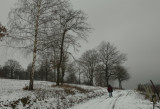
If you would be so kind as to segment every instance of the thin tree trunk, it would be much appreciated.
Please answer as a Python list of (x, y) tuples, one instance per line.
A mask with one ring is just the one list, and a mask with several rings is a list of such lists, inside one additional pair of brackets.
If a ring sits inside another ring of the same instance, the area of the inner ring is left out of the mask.
[(56, 57), (56, 53), (55, 49), (53, 49), (54, 51), (54, 55), (53, 68), (54, 72), (53, 77), (53, 81), (56, 82), (57, 81), (56, 77), (57, 69)]
[(109, 79), (107, 78), (106, 77), (107, 86), (108, 88), (109, 83)]
[(61, 81), (61, 85), (63, 85), (64, 81), (64, 76), (65, 70), (66, 69), (62, 68), (62, 74)]
[(121, 80), (117, 80), (119, 81), (119, 89), (123, 89), (122, 88)]
[(81, 84), (80, 79), (80, 71), (79, 74), (79, 84)]
[(107, 88), (109, 84), (109, 80), (108, 71), (108, 66), (106, 64), (105, 74), (106, 76)]
[(39, 19), (39, 14), (40, 12), (41, 0), (39, 6), (38, 4), (37, 16), (35, 28), (35, 35), (34, 39), (35, 37), (34, 42), (33, 56), (32, 69), (32, 71), (30, 73), (30, 77), (29, 90), (33, 90), (33, 82), (34, 78), (35, 66), (36, 59), (37, 47), (37, 43), (38, 29), (38, 25), (39, 27), (38, 23)]
[(54, 75), (53, 73), (54, 79), (53, 77), (54, 81), (55, 83), (57, 81), (56, 78), (57, 69), (56, 71), (57, 68), (55, 60), (54, 63)]
[(91, 78), (91, 86), (93, 86), (93, 73), (92, 71)]
[(11, 69), (11, 79), (13, 79), (13, 71)]
[(48, 63), (46, 59), (46, 70), (45, 68), (46, 72), (46, 81), (48, 81)]

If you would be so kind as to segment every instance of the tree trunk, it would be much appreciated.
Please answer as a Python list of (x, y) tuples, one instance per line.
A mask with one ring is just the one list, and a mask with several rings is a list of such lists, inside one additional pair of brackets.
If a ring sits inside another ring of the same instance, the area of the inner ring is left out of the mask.
[(63, 57), (62, 62), (63, 60), (61, 67), (61, 72), (62, 70), (61, 74), (62, 72), (61, 79), (61, 85), (63, 85), (64, 81), (64, 77), (66, 68), (64, 67), (66, 67), (65, 65), (66, 63), (65, 64), (65, 60), (66, 62), (65, 57), (63, 53)]
[(32, 71), (30, 73), (30, 77), (29, 90), (33, 90), (33, 85), (34, 75), (35, 69), (36, 55), (36, 48), (37, 50), (36, 44), (34, 44), (34, 48), (33, 57), (32, 67)]
[(45, 68), (46, 72), (45, 70), (46, 74), (46, 78), (45, 78), (47, 82), (48, 80), (48, 63), (46, 59), (46, 70)]
[(11, 69), (11, 79), (13, 79), (13, 71)]
[(37, 47), (37, 40), (38, 32), (38, 28), (39, 24), (38, 26), (39, 21), (38, 23), (39, 19), (39, 16), (41, 4), (41, 0), (40, 3), (37, 7), (38, 8), (37, 11), (37, 15), (35, 29), (35, 35), (34, 39), (35, 37), (34, 42), (33, 55), (32, 69), (32, 71), (30, 73), (30, 77), (29, 90), (33, 90), (33, 82), (34, 78), (35, 66), (36, 59)]
[(57, 69), (57, 78), (56, 85), (59, 86), (59, 81), (60, 77), (59, 79), (60, 73), (60, 69), (58, 68), (60, 68), (58, 64)]
[(91, 86), (93, 86), (93, 78), (91, 78)]
[(107, 88), (109, 84), (109, 80), (108, 71), (108, 66), (106, 64), (105, 74), (106, 76)]
[(53, 75), (53, 81), (56, 82), (57, 80), (56, 78), (57, 74), (56, 76), (57, 71), (57, 67), (56, 58), (56, 52), (54, 48), (53, 51), (54, 49), (54, 54), (53, 67), (53, 72), (54, 70)]
[(63, 52), (64, 40), (65, 34), (66, 32), (64, 30), (62, 37), (61, 45), (60, 52), (60, 59), (57, 66), (57, 80), (56, 85), (59, 86), (60, 78), (60, 69), (62, 61), (63, 56)]
[(109, 83), (109, 79), (107, 78), (106, 77), (107, 86), (108, 88)]
[(57, 81), (56, 78), (57, 68), (55, 60), (54, 62), (54, 72), (53, 77), (54, 75), (53, 81), (56, 82)]
[(64, 78), (65, 70), (66, 69), (62, 68), (62, 75), (61, 80), (61, 84), (62, 86), (64, 82)]
[(109, 84), (109, 80), (108, 73), (106, 73), (106, 78), (107, 88)]
[(79, 84), (81, 84), (80, 79), (80, 71), (79, 74)]
[(121, 80), (117, 80), (119, 81), (119, 89), (123, 89), (122, 88)]

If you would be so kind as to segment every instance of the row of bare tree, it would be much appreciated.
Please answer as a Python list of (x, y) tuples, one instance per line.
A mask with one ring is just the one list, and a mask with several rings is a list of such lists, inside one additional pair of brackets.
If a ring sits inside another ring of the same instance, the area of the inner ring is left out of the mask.
[[(108, 83), (109, 85), (109, 80), (113, 80), (117, 79), (119, 82), (119, 88), (123, 88), (121, 82), (125, 80), (129, 79), (129, 75), (124, 67), (119, 64), (121, 64), (126, 60), (126, 58), (125, 54), (120, 56), (120, 52), (118, 52), (117, 53), (117, 48), (113, 50), (112, 47), (116, 48), (108, 42), (103, 42), (96, 48), (98, 49), (89, 50), (83, 53), (81, 57), (72, 61), (68, 54), (65, 58), (62, 63), (60, 75), (60, 81), (62, 85), (65, 82), (70, 83), (83, 84), (94, 85), (103, 86), (107, 86)], [(51, 54), (47, 54), (49, 55), (41, 55), (41, 58), (38, 59), (34, 76), (35, 76), (35, 80), (56, 81), (57, 68), (55, 65), (53, 68), (53, 58), (48, 58), (53, 55)], [(17, 60), (8, 60), (3, 67), (0, 67), (0, 77), (6, 78), (17, 79), (24, 79), (28, 80), (29, 78), (29, 73), (32, 69), (32, 65), (30, 63), (25, 71), (22, 67)], [(108, 68), (108, 72), (110, 76), (106, 79), (106, 74), (105, 67), (101, 61), (102, 55), (100, 55), (102, 51), (101, 46), (102, 47), (103, 45), (103, 48), (109, 48), (107, 49), (109, 50), (103, 49), (105, 51), (102, 53), (106, 53), (107, 56), (108, 54), (108, 62), (106, 63), (110, 63), (110, 66)], [(110, 55), (114, 53), (115, 51), (117, 55)], [(116, 61), (118, 59), (120, 61), (124, 61), (120, 62)], [(117, 63), (111, 64), (114, 62), (119, 62)], [(112, 49), (112, 52), (110, 51), (111, 52), (108, 51)], [(121, 59), (117, 58), (121, 56)]]
[(0, 66), (0, 78), (8, 78), (12, 79), (17, 78), (18, 79), (22, 78), (22, 74), (25, 73), (22, 71), (24, 71), (22, 67), (19, 63), (18, 61), (13, 60), (10, 60), (6, 61), (4, 66)]
[[(32, 64), (30, 63), (25, 70), (18, 61), (11, 59), (7, 61), (6, 61), (4, 65), (5, 66), (0, 66), (0, 78), (11, 79), (27, 80), (29, 80), (29, 72), (31, 72), (32, 68)], [(36, 65), (35, 73), (34, 74), (34, 78), (35, 80), (48, 81), (54, 81), (55, 83), (56, 79), (55, 72), (52, 71), (52, 68), (50, 68), (51, 65), (47, 63), (47, 61), (45, 60), (41, 61), (43, 60), (39, 60), (38, 65)]]
[[(33, 82), (36, 75), (35, 72), (37, 67), (34, 67), (39, 65), (39, 73), (41, 70), (42, 78), (43, 78), (45, 73), (45, 80), (48, 80), (49, 71), (53, 73), (53, 80), (55, 80), (57, 85), (63, 84), (65, 79), (72, 83), (74, 83), (76, 77), (75, 73), (78, 72), (78, 81), (80, 84), (82, 80), (86, 82), (91, 85), (95, 84), (101, 86), (108, 85), (110, 79), (118, 79), (121, 88), (121, 82), (128, 79), (129, 75), (124, 67), (120, 66), (126, 59), (126, 55), (118, 51), (116, 47), (108, 42), (102, 42), (97, 49), (89, 50), (82, 54), (81, 59), (75, 59), (74, 63), (70, 61), (72, 56), (72, 55), (69, 51), (72, 47), (76, 51), (80, 44), (78, 43), (79, 39), (86, 40), (87, 34), (90, 30), (87, 20), (86, 14), (82, 11), (73, 9), (69, 1), (67, 0), (19, 0), (13, 9), (10, 11), (9, 16), (8, 29), (7, 36), (5, 40), (10, 47), (18, 48), (23, 49), (29, 53), (33, 53), (33, 60), (30, 66), (31, 70), (29, 76), (30, 81), (29, 84), (29, 90), (33, 90)], [(3, 29), (4, 33), (7, 31)], [(65, 75), (70, 75), (68, 76), (65, 78)], [(0, 35), (4, 37), (4, 34)], [(83, 79), (81, 77), (83, 73)]]
[(47, 56), (46, 63), (52, 63), (52, 68), (57, 71), (56, 78), (56, 82), (58, 86), (61, 80), (61, 76), (63, 76), (63, 68), (61, 72), (61, 67), (65, 65), (65, 59), (66, 55), (70, 54), (68, 50), (71, 46), (72, 47), (76, 50), (79, 45), (78, 40), (81, 39), (86, 39), (87, 33), (89, 32), (90, 28), (86, 21), (88, 19), (87, 18), (84, 12), (80, 10), (74, 10), (68, 0), (19, 0), (15, 6), (16, 7), (12, 9), (9, 14), (9, 20), (8, 24), (9, 26), (8, 37), (6, 38), (7, 42), (10, 41), (9, 46), (18, 48), (22, 48), (26, 50), (29, 52), (33, 53), (32, 69), (30, 73), (30, 77), (29, 90), (33, 90), (33, 85), (35, 69), (35, 66), (38, 58), (45, 57)]
[(127, 80), (131, 77), (130, 76), (126, 68), (121, 65), (126, 61), (126, 55), (117, 50), (117, 48), (109, 42), (102, 42), (97, 48), (84, 52), (81, 57), (77, 60), (76, 61), (78, 64), (79, 65), (73, 64), (77, 66), (74, 67), (77, 68), (79, 73), (79, 82), (82, 73), (83, 80), (87, 80), (87, 83), (90, 85), (107, 86), (109, 85), (109, 81), (112, 80), (118, 80), (119, 84), (119, 88), (122, 88), (122, 81)]

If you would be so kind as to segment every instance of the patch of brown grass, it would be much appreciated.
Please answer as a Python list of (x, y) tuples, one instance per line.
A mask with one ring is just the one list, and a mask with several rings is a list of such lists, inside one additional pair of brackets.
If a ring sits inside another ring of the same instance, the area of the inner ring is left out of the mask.
[(65, 85), (55, 86), (57, 85), (52, 85), (52, 87), (58, 87), (63, 88), (66, 94), (69, 94), (74, 95), (76, 93), (72, 90), (74, 89), (80, 92), (81, 93), (87, 93), (89, 91), (80, 87), (67, 84), (63, 84)]

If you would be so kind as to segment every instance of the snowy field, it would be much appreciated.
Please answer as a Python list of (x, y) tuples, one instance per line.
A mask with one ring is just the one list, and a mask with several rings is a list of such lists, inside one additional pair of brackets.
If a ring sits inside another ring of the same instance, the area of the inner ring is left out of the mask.
[[(112, 98), (109, 98), (108, 95), (106, 88), (96, 87), (87, 86), (81, 85), (71, 85), (74, 87), (65, 86), (67, 87), (56, 87), (54, 83), (50, 82), (39, 81), (35, 81), (34, 86), (35, 91), (27, 91), (22, 89), (27, 85), (28, 85), (29, 81), (19, 80), (0, 79), (0, 109), (153, 109), (152, 102), (145, 100), (143, 96), (133, 90), (114, 90)], [(157, 109), (159, 108), (154, 108)]]
[(107, 94), (106, 89), (99, 87), (93, 87), (81, 85), (77, 87), (77, 85), (70, 85), (74, 87), (67, 87), (69, 86), (63, 87), (57, 87), (56, 88), (55, 83), (42, 81), (35, 81), (34, 84), (34, 90), (32, 91), (23, 90), (24, 87), (28, 85), (29, 81), (20, 80), (0, 79), (0, 109), (66, 109), (75, 105), (76, 104), (88, 101), (90, 99), (96, 98), (98, 96), (102, 96)]
[[(113, 97), (111, 98), (107, 97), (109, 96), (104, 96), (91, 100), (88, 101), (88, 102), (81, 104), (75, 106), (70, 109), (153, 109), (153, 105), (152, 102), (149, 101), (144, 99), (144, 97), (135, 91), (131, 90), (123, 90), (121, 91), (114, 91), (113, 93)], [(155, 109), (160, 109), (156, 107), (155, 107)]]

